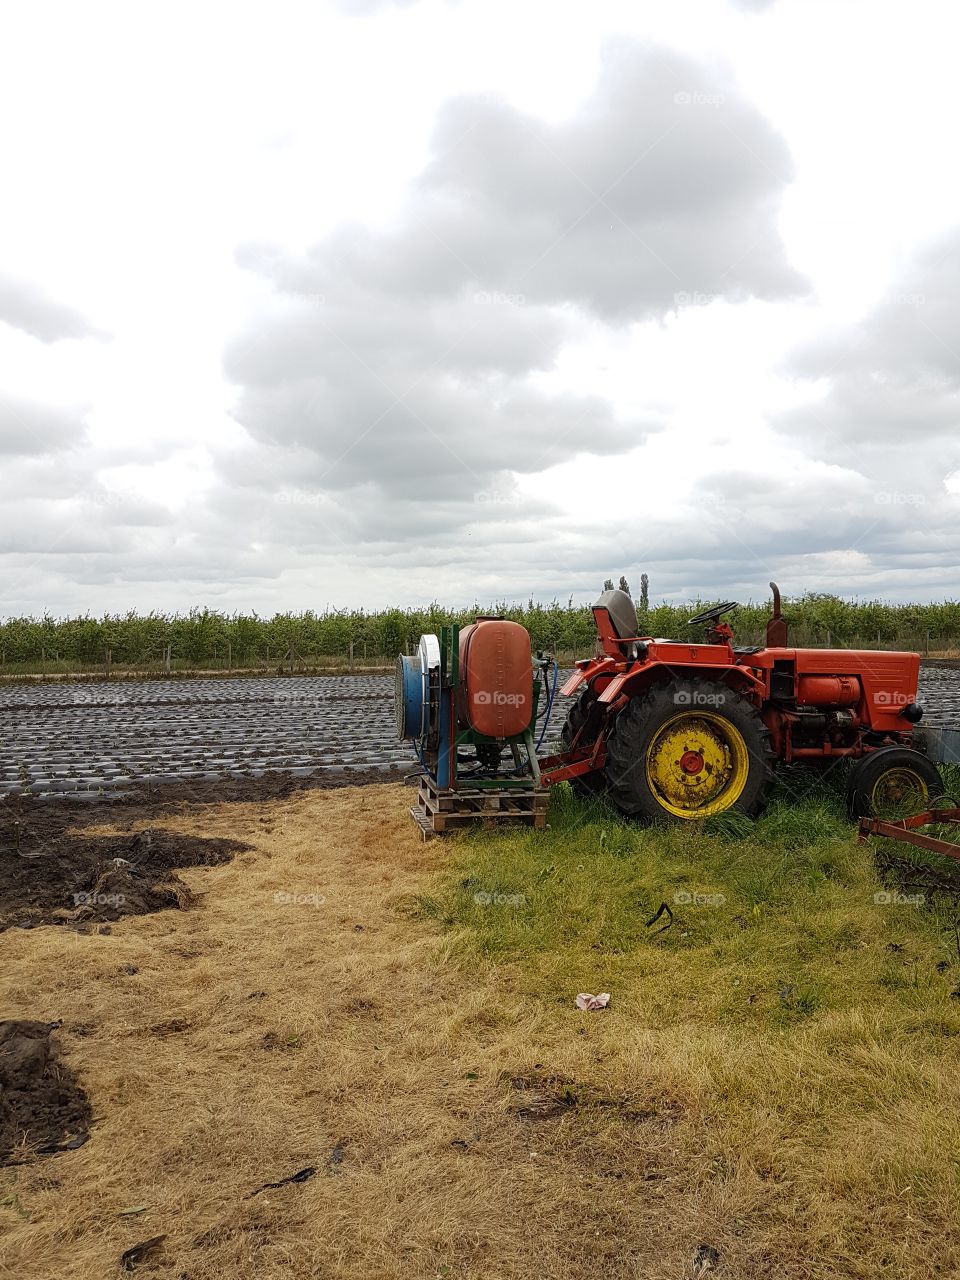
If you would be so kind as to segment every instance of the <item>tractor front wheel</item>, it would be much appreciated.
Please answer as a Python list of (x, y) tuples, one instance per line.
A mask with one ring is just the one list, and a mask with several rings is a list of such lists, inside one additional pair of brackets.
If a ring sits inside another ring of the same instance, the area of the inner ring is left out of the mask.
[(944, 791), (943, 781), (936, 765), (920, 752), (907, 747), (887, 746), (867, 754), (856, 761), (848, 777), (847, 794), (849, 816), (855, 820), (861, 817), (894, 820), (927, 810)]
[(654, 685), (645, 695), (632, 699), (619, 714), (608, 738), (605, 770), (610, 800), (626, 815), (642, 819), (670, 822), (701, 819), (733, 809), (753, 818), (763, 810), (771, 777), (772, 754), (767, 730), (756, 707), (741, 694), (723, 684), (690, 677)]

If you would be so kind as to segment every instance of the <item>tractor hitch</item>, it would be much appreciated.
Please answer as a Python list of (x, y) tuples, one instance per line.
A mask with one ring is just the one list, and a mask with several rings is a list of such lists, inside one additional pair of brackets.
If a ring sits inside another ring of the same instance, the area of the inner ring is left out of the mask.
[(858, 840), (863, 843), (871, 835), (881, 836), (960, 861), (960, 844), (922, 833), (918, 828), (933, 825), (954, 826), (960, 839), (960, 808), (928, 810), (904, 819), (891, 822), (865, 816), (860, 819)]

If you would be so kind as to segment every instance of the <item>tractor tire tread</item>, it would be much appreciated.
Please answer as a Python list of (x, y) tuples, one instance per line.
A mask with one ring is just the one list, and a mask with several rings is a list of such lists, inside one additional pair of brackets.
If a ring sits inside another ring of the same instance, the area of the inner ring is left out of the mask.
[(774, 754), (770, 744), (770, 734), (756, 706), (730, 686), (696, 677), (683, 676), (653, 684), (644, 694), (632, 699), (619, 713), (606, 741), (606, 773), (609, 799), (627, 817), (670, 823), (689, 820), (678, 818), (662, 807), (647, 787), (644, 770), (639, 785), (636, 770), (656, 729), (680, 706), (699, 704), (698, 695), (723, 690), (725, 698), (733, 698), (734, 716), (728, 716), (744, 738), (751, 764), (748, 779), (742, 794), (731, 808), (750, 817), (760, 816), (766, 806), (773, 777)]
[(861, 757), (854, 763), (847, 780), (847, 804), (849, 817), (855, 821), (862, 817), (874, 817), (872, 798), (873, 789), (882, 773), (888, 769), (900, 767), (909, 767), (918, 771), (923, 776), (928, 788), (928, 802), (932, 802), (944, 794), (945, 788), (944, 781), (935, 763), (920, 751), (914, 748), (890, 745), (879, 749)]

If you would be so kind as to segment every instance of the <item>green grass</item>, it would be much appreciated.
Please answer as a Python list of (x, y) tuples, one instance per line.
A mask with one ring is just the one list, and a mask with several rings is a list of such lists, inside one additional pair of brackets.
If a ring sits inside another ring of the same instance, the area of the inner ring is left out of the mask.
[[(690, 1220), (731, 1259), (731, 1274), (801, 1276), (827, 1280), (960, 1273), (960, 1233), (955, 1212), (960, 1180), (960, 945), (956, 897), (960, 876), (951, 862), (873, 841), (860, 845), (845, 812), (841, 773), (822, 781), (798, 768), (781, 774), (771, 806), (756, 824), (725, 817), (707, 823), (657, 829), (632, 826), (602, 807), (590, 807), (559, 787), (551, 802), (549, 830), (482, 833), (450, 842), (434, 890), (418, 907), (438, 927), (441, 954), (459, 966), (465, 991), (480, 979), (502, 993), (503, 1019), (514, 1018), (518, 1076), (532, 1069), (583, 1083), (641, 1113), (670, 1099), (680, 1117), (666, 1143), (684, 1196), (668, 1223)], [(645, 1203), (648, 1148), (633, 1149), (626, 1112), (604, 1111), (622, 1162), (623, 1186)], [(577, 991), (612, 993), (608, 1010), (583, 1014), (573, 1008)], [(570, 1141), (589, 1147), (585, 1116)]]
[(448, 931), (451, 946), (467, 961), (471, 956), (512, 966), (516, 981), (543, 1000), (567, 1004), (579, 990), (608, 990), (638, 1018), (686, 1017), (760, 1029), (783, 1028), (859, 1002), (892, 1019), (927, 1011), (960, 1035), (960, 1002), (949, 999), (960, 978), (954, 898), (942, 891), (924, 894), (921, 904), (900, 887), (918, 867), (943, 869), (943, 860), (917, 853), (896, 859), (904, 874), (882, 879), (874, 859), (875, 844), (859, 844), (843, 809), (842, 778), (822, 782), (799, 768), (782, 775), (767, 813), (754, 824), (730, 815), (700, 824), (645, 829), (626, 822), (604, 806), (583, 805), (564, 787), (552, 797), (549, 831), (503, 830), (463, 839), (454, 845), (454, 866), (420, 908)]

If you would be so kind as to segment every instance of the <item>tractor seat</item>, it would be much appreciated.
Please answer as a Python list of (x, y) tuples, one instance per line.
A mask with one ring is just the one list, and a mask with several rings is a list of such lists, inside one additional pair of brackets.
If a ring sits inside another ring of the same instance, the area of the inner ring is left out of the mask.
[(753, 647), (734, 647), (733, 652), (737, 655), (744, 655), (742, 656), (752, 655), (762, 651), (763, 646), (755, 646)]
[[(638, 621), (636, 610), (633, 600), (627, 593), (619, 589), (612, 589), (603, 592), (593, 608), (602, 608), (606, 610), (616, 635), (621, 638), (637, 636)], [(634, 659), (637, 655), (637, 644), (631, 640), (620, 647), (626, 659)]]

